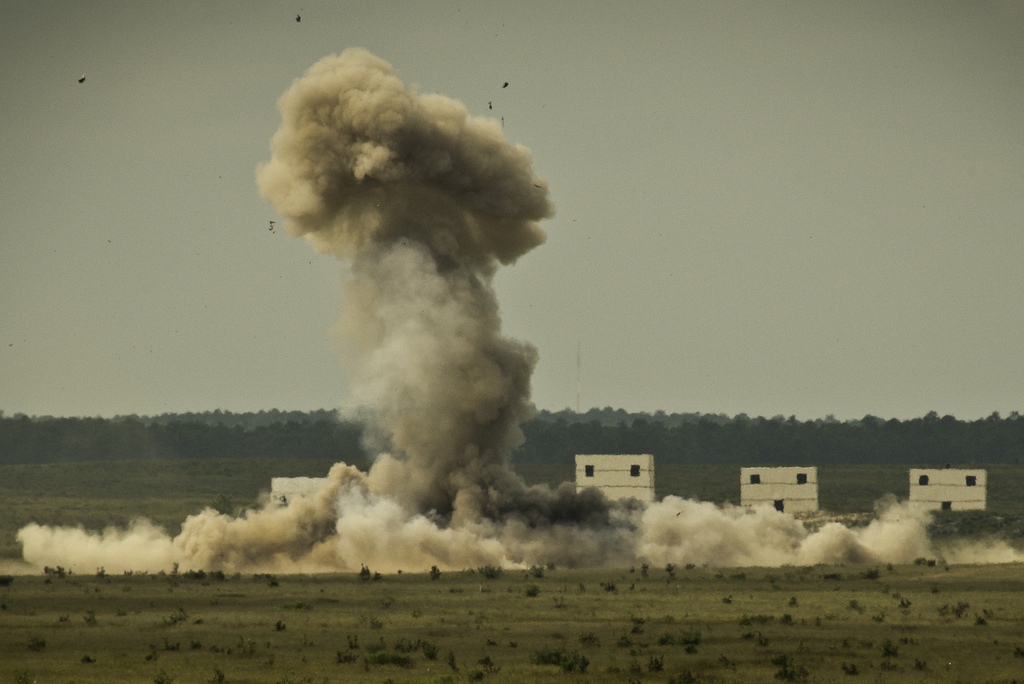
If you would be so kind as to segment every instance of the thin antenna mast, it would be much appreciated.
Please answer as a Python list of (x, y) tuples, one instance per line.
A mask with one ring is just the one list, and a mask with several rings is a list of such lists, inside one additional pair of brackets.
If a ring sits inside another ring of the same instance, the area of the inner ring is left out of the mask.
[(576, 400), (576, 410), (577, 414), (580, 413), (581, 405), (580, 394), (581, 396), (581, 341), (578, 339), (577, 352), (577, 377)]

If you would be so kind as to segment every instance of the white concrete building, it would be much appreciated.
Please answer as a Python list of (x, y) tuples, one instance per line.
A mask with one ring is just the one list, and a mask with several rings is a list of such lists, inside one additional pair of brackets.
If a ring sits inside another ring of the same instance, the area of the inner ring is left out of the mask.
[(280, 506), (285, 506), (297, 497), (310, 496), (326, 483), (327, 478), (319, 477), (277, 477), (271, 479), (271, 501)]
[(923, 468), (925, 469), (909, 469), (909, 500), (911, 505), (916, 508), (947, 510), (984, 510), (986, 506), (987, 476), (984, 469)]
[(577, 491), (590, 487), (597, 487), (610, 499), (634, 498), (647, 502), (653, 502), (655, 497), (654, 476), (654, 456), (649, 454), (631, 455), (576, 455), (576, 475)]
[(772, 506), (777, 510), (793, 513), (818, 511), (818, 494), (817, 467), (746, 467), (741, 468), (740, 481), (741, 506), (749, 507), (764, 505)]

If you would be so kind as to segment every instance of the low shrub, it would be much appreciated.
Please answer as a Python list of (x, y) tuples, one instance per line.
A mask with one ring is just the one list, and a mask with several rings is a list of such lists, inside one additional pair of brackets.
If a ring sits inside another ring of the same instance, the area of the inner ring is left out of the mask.
[(406, 655), (398, 653), (385, 651), (382, 651), (366, 656), (366, 662), (372, 665), (394, 665), (407, 668), (412, 666), (412, 658)]
[(582, 674), (585, 673), (589, 665), (589, 660), (577, 651), (568, 651), (564, 648), (546, 648), (534, 652), (531, 656), (531, 660), (534, 664), (541, 665), (554, 665), (558, 666), (566, 673), (577, 671)]

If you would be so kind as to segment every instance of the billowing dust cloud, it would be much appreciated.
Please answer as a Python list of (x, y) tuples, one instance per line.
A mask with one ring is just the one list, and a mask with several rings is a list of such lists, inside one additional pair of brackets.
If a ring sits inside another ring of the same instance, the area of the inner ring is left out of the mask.
[[(570, 566), (688, 563), (724, 566), (835, 563), (904, 562), (935, 554), (926, 536), (927, 517), (893, 505), (867, 527), (855, 530), (832, 522), (813, 532), (789, 515), (766, 509), (745, 510), (668, 497), (652, 505), (611, 503), (595, 490), (526, 486), (509, 466), (509, 453), (523, 440), (518, 424), (530, 415), (530, 378), (538, 355), (532, 346), (503, 336), (492, 279), (498, 267), (510, 265), (545, 240), (538, 222), (553, 215), (546, 183), (533, 174), (530, 151), (506, 141), (498, 121), (471, 116), (460, 102), (407, 87), (389, 64), (363, 50), (353, 49), (317, 62), (280, 97), (281, 126), (271, 141), (271, 160), (256, 173), (260, 193), (284, 218), (287, 229), (349, 266), (339, 331), (355, 403), (371, 418), (371, 432), (383, 448), (368, 473), (337, 463), (315, 496), (294, 499), (287, 507), (267, 507), (234, 517), (207, 510), (188, 518), (175, 538), (146, 521), (100, 532), (29, 525), (18, 532), (25, 560), (37, 567), (59, 565), (80, 570), (160, 570), (172, 567), (232, 571), (349, 571), (365, 565), (384, 571), (546, 564)], [(1012, 560), (1011, 549), (944, 550), (954, 560)]]

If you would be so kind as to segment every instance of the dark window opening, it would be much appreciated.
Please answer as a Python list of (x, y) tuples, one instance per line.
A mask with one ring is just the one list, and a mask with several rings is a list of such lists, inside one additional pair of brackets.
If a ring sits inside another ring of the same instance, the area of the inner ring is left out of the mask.
[(635, 464), (631, 465), (630, 472), (631, 477), (640, 477), (640, 466)]
[(966, 486), (973, 487), (971, 486), (976, 486), (977, 482), (976, 481), (976, 476), (966, 476)]
[(952, 510), (952, 502), (950, 501), (943, 501), (941, 504), (941, 509), (944, 510)]
[(750, 483), (753, 484), (760, 484), (760, 475), (758, 474), (751, 474), (750, 477)]
[(585, 477), (594, 477), (594, 466), (592, 465), (585, 465)]
[(775, 500), (774, 503), (774, 509), (780, 512), (784, 512), (784, 500)]
[(929, 485), (929, 479), (928, 475), (921, 475), (919, 478), (919, 485), (925, 486), (924, 485)]
[(796, 478), (797, 484), (803, 485), (807, 483), (807, 473), (798, 473)]

